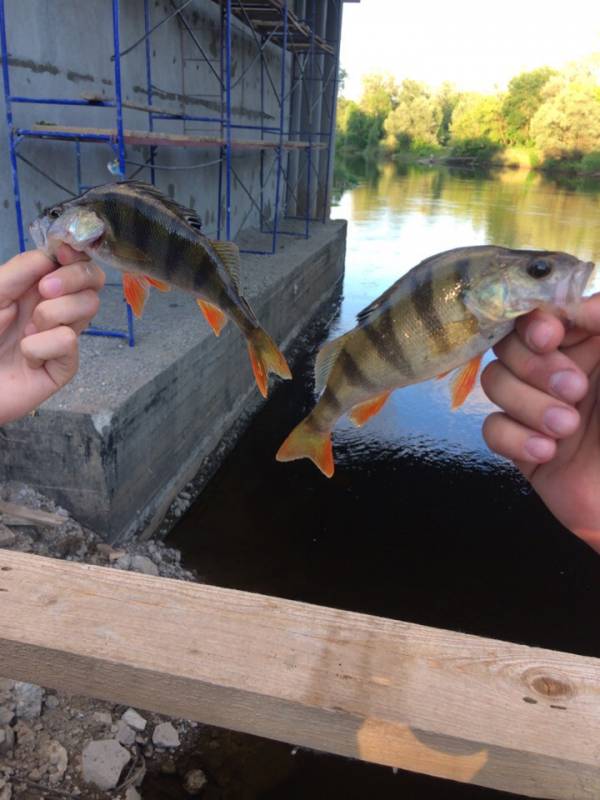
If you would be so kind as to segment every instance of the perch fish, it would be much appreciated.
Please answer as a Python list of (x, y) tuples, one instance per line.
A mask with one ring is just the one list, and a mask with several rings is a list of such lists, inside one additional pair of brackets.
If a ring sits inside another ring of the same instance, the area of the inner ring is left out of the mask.
[(512, 331), (516, 318), (543, 305), (568, 312), (580, 299), (594, 266), (566, 253), (509, 249), (495, 246), (476, 246), (450, 250), (428, 258), (410, 270), (358, 315), (358, 325), (349, 332), (325, 345), (318, 354), (315, 369), (316, 391), (320, 398), (311, 412), (289, 435), (275, 456), (279, 462), (308, 458), (329, 478), (334, 472), (331, 432), (339, 418), (346, 413), (358, 427), (380, 411), (393, 390), (446, 374), (461, 366), (452, 383), (452, 408), (460, 407), (474, 386), (483, 353)]
[(231, 242), (211, 241), (201, 233), (201, 223), (195, 213), (163, 195), (153, 186), (135, 180), (98, 186), (73, 199), (48, 209), (30, 225), (30, 232), (37, 247), (52, 255), (61, 242), (65, 242), (76, 250), (84, 252), (101, 267), (113, 267), (122, 272), (125, 298), (137, 317), (141, 316), (151, 286), (165, 292), (173, 286), (193, 294), (207, 321), (218, 337), (228, 317), (234, 321), (246, 338), (252, 369), (261, 395), (267, 397), (268, 375), (272, 372), (285, 379), (291, 379), (290, 367), (274, 342), (261, 327), (248, 303), (241, 295), (239, 285), (240, 256), (238, 247)]

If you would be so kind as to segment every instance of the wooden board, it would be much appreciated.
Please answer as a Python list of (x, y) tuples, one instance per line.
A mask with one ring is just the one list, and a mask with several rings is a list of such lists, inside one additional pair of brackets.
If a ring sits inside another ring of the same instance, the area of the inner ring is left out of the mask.
[[(163, 145), (192, 148), (197, 148), (226, 145), (226, 139), (222, 137), (207, 136), (131, 130), (127, 129), (123, 131), (125, 143), (130, 144), (153, 146)], [(99, 140), (106, 139), (113, 141), (117, 139), (117, 130), (113, 129), (67, 126), (58, 126), (46, 124), (33, 124), (30, 129), (41, 135), (51, 134), (53, 138), (61, 138), (61, 134), (67, 139), (78, 135), (88, 137), (97, 136)], [(278, 149), (279, 141), (264, 140), (238, 139), (232, 141), (232, 149)], [(303, 141), (296, 141), (284, 140), (282, 147), (286, 150), (294, 150), (311, 148), (322, 149), (326, 147), (326, 143), (310, 143)]]
[(600, 660), (487, 639), (397, 621), (252, 594), (0, 550), (0, 675), (199, 721), (374, 762), (537, 797), (597, 800), (600, 795)]

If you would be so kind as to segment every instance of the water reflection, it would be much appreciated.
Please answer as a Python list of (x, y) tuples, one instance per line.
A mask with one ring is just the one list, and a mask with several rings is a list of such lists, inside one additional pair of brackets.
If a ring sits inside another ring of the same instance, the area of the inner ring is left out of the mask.
[[(515, 248), (558, 250), (574, 253), (583, 260), (600, 261), (600, 181), (587, 180), (585, 193), (575, 192), (570, 186), (547, 179), (542, 174), (518, 170), (500, 170), (483, 172), (385, 164), (378, 170), (369, 165), (363, 183), (343, 193), (331, 216), (349, 220), (344, 295), (341, 313), (331, 331), (330, 339), (354, 327), (356, 314), (409, 269), (433, 253), (461, 246), (493, 244)], [(448, 378), (403, 389), (393, 394), (381, 413), (359, 432), (345, 419), (336, 428), (335, 440), (342, 453), (337, 463), (344, 463), (355, 454), (359, 459), (383, 444), (409, 446), (422, 458), (432, 450), (470, 459), (477, 457), (483, 468), (499, 462), (486, 448), (480, 432), (484, 416), (494, 409), (478, 386), (459, 411), (450, 411)], [(361, 162), (352, 162), (355, 179), (360, 175)], [(600, 290), (600, 282), (596, 273), (596, 289)], [(484, 365), (494, 356), (486, 354)]]

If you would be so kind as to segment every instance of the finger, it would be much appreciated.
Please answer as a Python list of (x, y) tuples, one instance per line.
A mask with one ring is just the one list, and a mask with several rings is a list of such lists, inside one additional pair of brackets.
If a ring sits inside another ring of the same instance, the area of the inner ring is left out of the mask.
[(87, 324), (97, 313), (100, 303), (97, 292), (89, 289), (74, 294), (70, 294), (50, 300), (43, 301), (37, 305), (32, 314), (32, 323), (38, 331), (46, 331), (61, 325), (74, 325), (82, 323)]
[(46, 331), (24, 338), (21, 343), (21, 351), (29, 366), (34, 369), (44, 366), (53, 383), (58, 387), (65, 385), (76, 373), (78, 366), (78, 354), (77, 337), (73, 330), (66, 326), (61, 326), (50, 331)]
[(58, 248), (56, 252), (56, 258), (61, 265), (66, 265), (80, 261), (88, 261), (89, 257), (85, 253), (74, 249), (66, 243), (62, 243)]
[(577, 430), (580, 420), (579, 413), (572, 407), (525, 383), (518, 378), (500, 362), (496, 361), (486, 367), (481, 377), (481, 385), (492, 402), (499, 406), (514, 420), (528, 428), (554, 438), (563, 438), (571, 435)]
[(33, 286), (46, 274), (55, 269), (56, 263), (39, 250), (34, 250), (19, 254), (0, 267), (0, 309), (7, 307), (17, 300)]
[(584, 397), (588, 389), (588, 380), (586, 375), (574, 361), (560, 350), (554, 350), (545, 354), (536, 354), (524, 345), (522, 339), (515, 333), (500, 341), (494, 350), (500, 361), (518, 378), (524, 382), (568, 403), (574, 405)]
[(64, 295), (73, 294), (88, 289), (99, 290), (103, 287), (105, 280), (105, 274), (98, 266), (89, 261), (78, 261), (67, 266), (60, 267), (42, 279), (39, 284), (39, 291), (43, 298), (56, 298)]
[(538, 353), (547, 353), (559, 347), (565, 337), (565, 328), (562, 321), (547, 311), (536, 309), (530, 313), (517, 319), (515, 326), (518, 335), (526, 346), (532, 351)]
[(557, 447), (556, 443), (552, 438), (543, 436), (512, 419), (503, 413), (496, 412), (487, 417), (483, 425), (483, 436), (489, 448), (498, 454), (516, 462), (525, 475), (530, 471), (532, 466), (549, 461), (555, 456)]
[(4, 308), (0, 308), (0, 335), (14, 322), (18, 314), (18, 307), (16, 303), (12, 303)]
[(563, 346), (570, 346), (579, 342), (591, 335), (600, 335), (600, 293), (585, 300), (577, 306), (574, 315), (574, 324), (572, 329), (568, 331), (563, 342)]

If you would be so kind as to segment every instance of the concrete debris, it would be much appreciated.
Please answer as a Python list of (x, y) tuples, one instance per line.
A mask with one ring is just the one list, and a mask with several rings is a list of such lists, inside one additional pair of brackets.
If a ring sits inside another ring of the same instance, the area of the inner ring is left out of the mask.
[(59, 700), (56, 695), (46, 695), (44, 703), (46, 709), (53, 709), (59, 706)]
[(20, 682), (15, 682), (13, 691), (16, 702), (16, 713), (19, 718), (29, 720), (37, 718), (41, 715), (42, 708), (43, 692), (42, 688), (33, 684)]
[(93, 717), (95, 721), (103, 725), (111, 727), (113, 723), (113, 719), (111, 714), (107, 712), (94, 712)]
[(137, 789), (133, 786), (129, 786), (125, 793), (124, 800), (141, 800), (141, 796)]
[(159, 571), (155, 563), (145, 556), (139, 555), (134, 555), (131, 559), (131, 570), (145, 574), (159, 576)]
[(207, 784), (207, 777), (201, 769), (194, 769), (187, 773), (184, 780), (184, 788), (187, 793), (191, 795), (199, 795)]
[(121, 717), (122, 721), (132, 728), (136, 731), (140, 732), (144, 730), (148, 721), (132, 708), (129, 708)]
[(0, 522), (0, 547), (8, 547), (14, 544), (16, 540), (16, 536), (7, 526)]
[(160, 724), (155, 727), (152, 738), (153, 743), (158, 747), (173, 748), (180, 746), (180, 740), (177, 731), (170, 722), (166, 722)]
[(12, 789), (10, 783), (4, 778), (0, 777), (0, 800), (12, 800)]
[(135, 743), (136, 735), (135, 730), (128, 725), (121, 719), (117, 724), (116, 738), (119, 743), (127, 747), (131, 746)]
[(68, 755), (66, 749), (56, 740), (52, 739), (46, 744), (41, 753), (42, 758), (47, 762), (49, 767), (48, 772), (48, 781), (51, 786), (60, 783), (67, 769), (68, 763)]
[(92, 784), (105, 791), (113, 789), (118, 785), (123, 769), (131, 759), (131, 754), (114, 739), (91, 741), (83, 750), (81, 768), (84, 781)]

